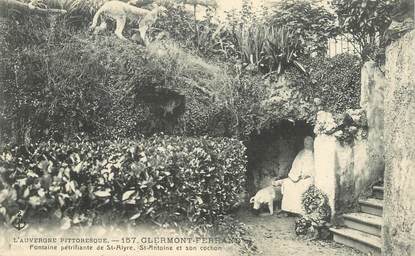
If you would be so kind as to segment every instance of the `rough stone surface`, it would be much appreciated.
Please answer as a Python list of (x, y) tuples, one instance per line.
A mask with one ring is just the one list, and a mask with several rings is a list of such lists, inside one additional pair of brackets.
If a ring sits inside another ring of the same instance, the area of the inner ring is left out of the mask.
[[(361, 109), (350, 109), (345, 112), (343, 120), (338, 120), (329, 113), (320, 111), (317, 115), (316, 125), (314, 130), (318, 139), (324, 134), (329, 137), (315, 140), (319, 142), (315, 145), (316, 155), (321, 153), (321, 157), (317, 156), (316, 167), (316, 172), (324, 172), (315, 176), (325, 177), (321, 180), (315, 179), (322, 187), (329, 186), (331, 189), (325, 188), (328, 195), (333, 201), (335, 215), (354, 210), (358, 197), (368, 195), (373, 184), (383, 179), (384, 167), (384, 100), (385, 78), (383, 72), (378, 68), (374, 62), (366, 62), (362, 69), (361, 76)], [(335, 181), (328, 181), (328, 178), (333, 178)], [(331, 185), (323, 185), (326, 183)]]
[[(356, 125), (360, 127), (364, 127), (367, 126), (367, 122), (368, 124), (366, 113), (364, 109), (348, 109), (346, 112), (346, 114)], [(383, 100), (381, 103), (383, 104)]]
[(366, 140), (354, 140), (353, 144), (341, 143), (334, 134), (332, 135), (320, 135), (316, 137), (314, 146), (315, 168), (316, 173), (315, 178), (315, 185), (327, 194), (332, 212), (333, 217), (345, 212), (352, 211), (357, 202), (358, 197), (367, 189), (367, 184), (372, 175), (367, 168), (368, 164), (368, 146)]
[(336, 184), (336, 147), (337, 141), (335, 137), (331, 135), (325, 135), (323, 134), (316, 137), (314, 143), (314, 150), (315, 172), (315, 186), (327, 195), (329, 201), (329, 205), (332, 210), (332, 217), (335, 213), (334, 208), (335, 210)]
[(331, 113), (323, 111), (319, 111), (317, 114), (315, 127), (314, 128), (314, 133), (318, 135), (319, 134), (330, 134), (334, 132), (338, 126), (338, 125), (333, 117)]
[(385, 138), (386, 144), (385, 177), (384, 218), (383, 239), (384, 237), (383, 255), (399, 255), (406, 256), (415, 255), (415, 142), (415, 50), (415, 31), (413, 30), (387, 48), (385, 68), (387, 81), (385, 97)]
[(367, 184), (368, 185), (377, 179), (383, 179), (384, 169), (384, 156), (385, 152), (384, 145), (384, 92), (386, 85), (386, 80), (384, 74), (381, 69), (377, 67), (373, 61), (369, 61), (364, 64), (361, 74), (361, 100), (360, 104), (362, 108), (366, 110), (368, 130), (368, 139), (367, 137), (368, 145), (368, 173), (370, 173)]
[(266, 115), (275, 120), (303, 120), (313, 124), (314, 118), (317, 111), (318, 107), (314, 102), (310, 102), (306, 100), (301, 89), (293, 84), (293, 81), (290, 80), (283, 75), (281, 75), (276, 82), (269, 79), (264, 81), (266, 90), (265, 91), (266, 98), (261, 102), (261, 107)]
[(368, 167), (370, 164), (368, 157), (368, 143), (366, 139), (361, 140), (355, 139), (352, 145), (339, 143), (336, 144), (336, 178), (337, 182), (336, 195), (336, 211), (339, 213), (343, 213), (353, 209), (357, 202), (358, 197), (365, 193), (369, 186), (374, 180), (378, 180)]

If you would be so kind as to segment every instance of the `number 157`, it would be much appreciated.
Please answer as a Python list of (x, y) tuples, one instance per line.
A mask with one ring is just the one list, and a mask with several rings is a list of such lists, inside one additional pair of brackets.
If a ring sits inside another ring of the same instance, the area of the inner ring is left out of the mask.
[(121, 239), (122, 243), (135, 243), (136, 239), (136, 237), (126, 237)]

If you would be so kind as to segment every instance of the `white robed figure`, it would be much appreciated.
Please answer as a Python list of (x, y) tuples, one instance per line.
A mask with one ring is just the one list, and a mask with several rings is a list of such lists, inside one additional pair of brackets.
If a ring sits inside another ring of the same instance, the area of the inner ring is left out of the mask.
[(281, 206), (281, 210), (288, 212), (304, 215), (304, 210), (301, 202), (303, 193), (314, 183), (314, 166), (313, 143), (313, 139), (308, 136), (304, 140), (304, 149), (299, 152), (295, 158), (292, 165), (287, 178), (280, 180), (274, 181), (273, 184), (275, 186), (282, 186), (281, 189), (283, 196)]

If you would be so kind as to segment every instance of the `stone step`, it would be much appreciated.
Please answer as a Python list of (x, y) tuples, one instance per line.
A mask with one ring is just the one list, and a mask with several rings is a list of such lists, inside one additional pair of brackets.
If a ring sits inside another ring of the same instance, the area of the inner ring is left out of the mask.
[(373, 186), (372, 190), (373, 194), (373, 196), (374, 198), (383, 200), (384, 196), (384, 187), (382, 186)]
[(370, 214), (375, 215), (382, 217), (383, 213), (383, 200), (372, 198), (369, 198), (365, 199), (359, 199), (358, 201), (362, 212)]
[(330, 230), (333, 234), (334, 241), (361, 251), (365, 253), (369, 253), (372, 255), (381, 255), (381, 247), (382, 243), (381, 238), (376, 236), (372, 235), (356, 230), (348, 228), (339, 228), (341, 229), (330, 228)]
[(344, 224), (348, 227), (357, 230), (370, 234), (380, 237), (381, 235), (381, 230), (383, 223), (382, 217), (361, 212), (357, 213), (353, 213), (345, 214), (343, 216), (344, 220)]

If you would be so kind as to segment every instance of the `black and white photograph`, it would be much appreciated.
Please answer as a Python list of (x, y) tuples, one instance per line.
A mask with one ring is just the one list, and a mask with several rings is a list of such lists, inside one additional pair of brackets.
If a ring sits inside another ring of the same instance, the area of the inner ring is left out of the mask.
[(415, 256), (415, 35), (414, 0), (0, 0), (0, 256), (240, 256)]

